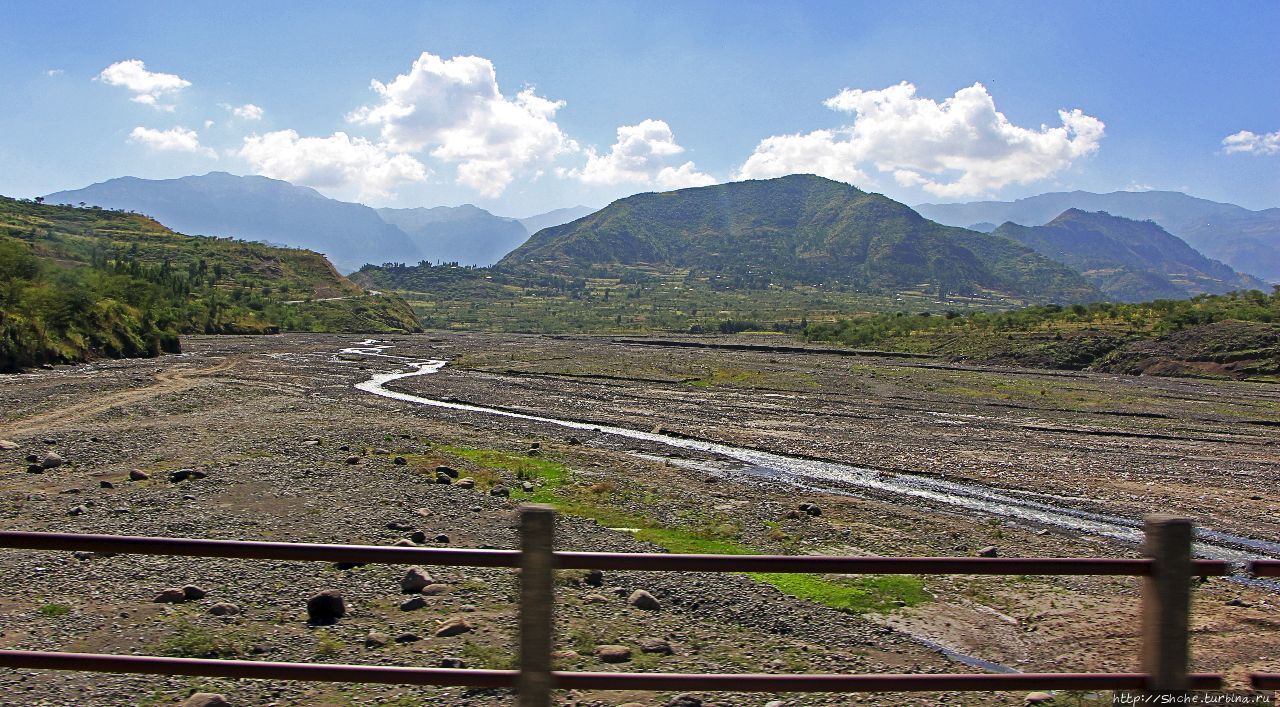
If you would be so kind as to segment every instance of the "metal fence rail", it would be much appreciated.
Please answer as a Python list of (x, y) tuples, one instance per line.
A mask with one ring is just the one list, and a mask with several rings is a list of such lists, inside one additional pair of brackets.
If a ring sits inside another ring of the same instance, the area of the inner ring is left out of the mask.
[[(512, 671), (192, 659), (51, 652), (0, 650), (0, 667), (318, 681), (516, 688), (521, 707), (547, 707), (554, 689), (801, 692), (988, 691), (1033, 689), (1126, 690), (1168, 694), (1194, 689), (1220, 689), (1223, 677), (1216, 673), (1189, 674), (1190, 578), (1229, 574), (1227, 562), (1192, 559), (1190, 521), (1157, 516), (1147, 519), (1143, 559), (1086, 558), (856, 557), (594, 553), (552, 551), (554, 511), (542, 506), (527, 506), (521, 510), (521, 550), (486, 550), (310, 544), (0, 531), (0, 547), (36, 550), (88, 550), (97, 552), (255, 559), (521, 568), (519, 670)], [(752, 675), (588, 672), (552, 671), (551, 665), (554, 631), (554, 573), (556, 569), (874, 574), (1097, 575), (1142, 576), (1142, 673), (1084, 673), (861, 675)], [(1280, 562), (1258, 561), (1250, 566), (1257, 576), (1280, 576)], [(1256, 674), (1251, 676), (1256, 689), (1280, 687), (1280, 675)]]

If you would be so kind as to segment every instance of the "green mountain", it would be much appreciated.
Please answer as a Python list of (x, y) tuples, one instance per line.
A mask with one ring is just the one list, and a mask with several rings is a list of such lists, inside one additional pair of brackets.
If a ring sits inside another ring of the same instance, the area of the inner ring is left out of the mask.
[(410, 308), (399, 298), (366, 295), (359, 287), (337, 273), (325, 257), (313, 252), (227, 239), (187, 236), (174, 232), (146, 216), (100, 209), (50, 205), (0, 197), (0, 372), (43, 363), (72, 362), (94, 357), (146, 356), (177, 350), (179, 333), (270, 333), (283, 330), (388, 332), (421, 330)]
[(1241, 272), (1246, 272), (1273, 282), (1280, 282), (1280, 207), (1254, 211), (1234, 204), (1210, 201), (1178, 192), (1159, 191), (1096, 193), (1075, 191), (1043, 194), (1007, 202), (991, 201), (942, 204), (919, 204), (914, 208), (927, 217), (944, 224), (963, 225), (980, 222), (1003, 223), (1007, 221), (1025, 225), (1044, 224), (1071, 207), (1094, 212), (1101, 211), (1131, 219), (1150, 219), (1210, 258), (1222, 261)]
[(576, 221), (540, 231), (498, 263), (496, 270), (578, 276), (591, 272), (641, 270), (686, 270), (732, 287), (757, 289), (776, 285), (843, 286), (875, 291), (922, 291), (942, 295), (1011, 296), (1049, 303), (1097, 300), (1099, 292), (1075, 272), (1005, 238), (933, 223), (899, 202), (810, 174), (785, 177), (630, 196)]
[(1265, 283), (1251, 276), (1238, 273), (1223, 263), (1209, 259), (1152, 221), (1138, 221), (1111, 215), (1105, 212), (1090, 213), (1077, 209), (1068, 209), (1045, 225), (1030, 227), (1006, 222), (993, 233), (1014, 240), (1080, 272), (1114, 301), (1136, 302), (1165, 298), (1183, 298), (1205, 293), (1217, 294), (1244, 289), (1266, 289)]

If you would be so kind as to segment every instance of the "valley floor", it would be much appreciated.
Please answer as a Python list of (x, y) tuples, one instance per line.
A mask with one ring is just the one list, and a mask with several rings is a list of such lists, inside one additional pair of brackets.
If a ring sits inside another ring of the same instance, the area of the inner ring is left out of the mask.
[[(479, 412), (418, 406), (354, 389), (371, 375), (405, 368), (402, 358), (336, 353), (361, 337), (328, 335), (183, 338), (184, 354), (151, 360), (108, 361), (0, 378), (0, 437), (20, 444), (0, 454), (0, 529), (390, 545), (408, 534), (386, 526), (401, 522), (450, 547), (513, 547), (520, 497), (555, 502), (565, 512), (556, 531), (562, 549), (966, 556), (993, 544), (1003, 556), (1134, 556), (1135, 545), (1047, 522), (975, 512), (941, 501), (839, 483), (803, 486), (734, 465), (717, 455)], [(440, 373), (393, 382), (391, 390), (857, 465), (888, 481), (922, 478), (971, 482), (1066, 509), (1135, 519), (1156, 511), (1189, 515), (1200, 525), (1241, 537), (1279, 543), (1280, 388), (1274, 385), (952, 366), (925, 361), (645, 345), (592, 337), (432, 333), (386, 338), (386, 355), (450, 361)], [(1137, 581), (1123, 578), (921, 577), (894, 582), (833, 577), (780, 578), (607, 572), (601, 589), (564, 576), (557, 605), (563, 668), (728, 672), (962, 672), (974, 670), (936, 648), (1024, 671), (1129, 671), (1137, 668)], [(402, 568), (374, 565), (343, 571), (324, 564), (3, 551), (0, 562), (0, 648), (232, 656), (267, 660), (424, 665), (455, 655), (474, 667), (508, 667), (513, 654), (515, 577), (507, 570), (429, 568), (449, 589), (413, 612), (400, 610)], [(4, 671), (0, 691), (23, 704), (168, 705), (198, 688), (225, 693), (237, 704), (509, 705), (511, 695), (492, 691)], [(1236, 687), (1249, 670), (1280, 671), (1280, 598), (1267, 589), (1215, 578), (1195, 588), (1193, 669), (1225, 672)], [(702, 695), (720, 705), (811, 704), (1021, 704), (1023, 695), (952, 695)], [(350, 613), (334, 627), (306, 625), (305, 598), (323, 588), (343, 591)], [(671, 695), (596, 693), (564, 695), (577, 705), (663, 704)], [(204, 600), (171, 605), (151, 602), (161, 589), (190, 583), (210, 591)], [(610, 590), (648, 589), (663, 603), (659, 613), (631, 608)], [(591, 655), (596, 644), (630, 645), (634, 662), (607, 666)], [(476, 490), (435, 483), (435, 466), (449, 465), (478, 481)], [(464, 615), (476, 630), (449, 638), (432, 637), (437, 620)], [(53, 449), (68, 463), (31, 475), (23, 457)], [(426, 636), (426, 640), (365, 648), (369, 631)], [(493, 483), (518, 488), (519, 477), (535, 480), (535, 491), (501, 499), (484, 492)], [(213, 602), (235, 603), (243, 612), (224, 619), (206, 614)], [(675, 655), (640, 652), (645, 639), (665, 639)], [(170, 483), (170, 470), (206, 470), (207, 478)], [(786, 517), (801, 501), (821, 505), (821, 516)], [(127, 481), (131, 468), (148, 472), (147, 481)]]

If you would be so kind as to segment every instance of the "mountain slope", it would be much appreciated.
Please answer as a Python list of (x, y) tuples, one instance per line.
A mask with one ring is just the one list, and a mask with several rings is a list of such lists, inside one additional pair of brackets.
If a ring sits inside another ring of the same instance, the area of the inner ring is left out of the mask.
[(1012, 239), (1080, 272), (1113, 300), (1131, 302), (1168, 298), (1183, 298), (1205, 293), (1218, 294), (1240, 289), (1267, 289), (1265, 283), (1250, 276), (1240, 274), (1221, 262), (1210, 260), (1151, 221), (1138, 221), (1110, 215), (1105, 212), (1091, 213), (1070, 208), (1043, 226), (1028, 227), (1006, 222), (993, 233)]
[(1273, 282), (1280, 282), (1280, 208), (1253, 211), (1236, 205), (1197, 198), (1178, 192), (1163, 191), (1096, 193), (1077, 191), (1044, 194), (1009, 202), (992, 201), (946, 204), (920, 204), (915, 208), (922, 214), (941, 223), (960, 225), (982, 222), (1002, 223), (1009, 222), (1031, 226), (1045, 224), (1067, 209), (1073, 208), (1091, 212), (1104, 211), (1117, 216), (1140, 220), (1150, 219), (1210, 258), (1223, 261), (1240, 272), (1247, 272)]
[(177, 349), (177, 333), (269, 333), (282, 330), (391, 332), (420, 330), (410, 308), (399, 298), (366, 295), (317, 253), (241, 241), (181, 235), (142, 215), (99, 209), (47, 205), (0, 197), (0, 372), (42, 363), (70, 362), (100, 356), (144, 356)]
[(525, 241), (529, 233), (519, 220), (496, 216), (485, 210), (468, 204), (456, 207), (412, 208), (382, 208), (375, 210), (383, 220), (397, 227), (408, 235), (425, 260), (435, 262), (455, 262), (465, 265), (490, 266)]
[(498, 264), (502, 270), (580, 275), (594, 268), (658, 267), (690, 269), (756, 288), (776, 284), (840, 285), (879, 290), (921, 289), (946, 295), (996, 293), (1047, 301), (1077, 301), (1097, 298), (1097, 291), (1073, 271), (1007, 239), (933, 223), (901, 203), (810, 174), (630, 196), (580, 220), (540, 231)]
[(367, 206), (328, 199), (315, 190), (260, 176), (238, 176), (213, 171), (205, 175), (166, 180), (148, 180), (126, 176), (76, 190), (47, 195), (48, 204), (84, 204), (146, 213), (179, 232), (230, 237), (314, 250), (325, 255), (341, 270), (350, 272), (366, 262), (417, 262), (423, 256), (403, 231), (387, 223)]
[(524, 226), (529, 234), (535, 233), (545, 228), (556, 226), (571, 222), (595, 212), (597, 209), (584, 206), (576, 206), (557, 209), (540, 214), (518, 219), (520, 223)]

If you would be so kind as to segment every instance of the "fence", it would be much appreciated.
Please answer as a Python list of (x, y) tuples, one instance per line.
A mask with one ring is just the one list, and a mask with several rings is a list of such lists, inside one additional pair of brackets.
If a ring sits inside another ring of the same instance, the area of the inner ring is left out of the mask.
[[(520, 707), (548, 707), (555, 689), (682, 691), (833, 692), (1063, 690), (1113, 690), (1165, 694), (1222, 687), (1221, 673), (1188, 674), (1191, 579), (1197, 576), (1220, 576), (1230, 573), (1226, 562), (1192, 559), (1192, 523), (1184, 519), (1156, 515), (1145, 520), (1144, 558), (829, 557), (559, 552), (553, 550), (554, 511), (544, 506), (525, 506), (521, 512), (521, 549), (517, 550), (446, 549), (258, 542), (0, 531), (0, 547), (36, 550), (83, 550), (117, 553), (283, 560), (519, 568), (520, 580), (518, 671), (294, 663), (0, 650), (0, 667), (337, 682), (515, 688)], [(554, 571), (558, 569), (875, 574), (1076, 575), (1142, 576), (1141, 673), (915, 674), (816, 674), (794, 675), (573, 672), (552, 670), (554, 623)], [(1257, 576), (1280, 576), (1280, 561), (1256, 561), (1249, 568)], [(1280, 674), (1252, 674), (1255, 689), (1280, 688)]]

